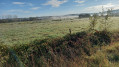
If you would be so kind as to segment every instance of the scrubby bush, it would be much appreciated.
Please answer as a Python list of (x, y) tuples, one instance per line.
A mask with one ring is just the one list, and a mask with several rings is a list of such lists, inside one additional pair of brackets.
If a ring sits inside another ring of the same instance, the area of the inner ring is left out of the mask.
[(0, 64), (3, 65), (9, 58), (9, 51), (8, 47), (2, 44), (0, 44)]
[(97, 31), (99, 32), (95, 32), (90, 38), (90, 42), (91, 40), (92, 45), (102, 45), (104, 44), (102, 43), (107, 44), (111, 43), (111, 33), (110, 33), (106, 31)]
[(105, 55), (106, 54), (104, 54), (101, 52), (97, 52), (97, 53), (88, 58), (87, 57), (88, 67), (109, 67), (109, 62)]
[[(62, 66), (67, 66), (71, 64), (67, 64), (68, 61), (75, 62), (74, 60), (75, 58), (79, 58), (86, 59), (83, 57), (88, 56), (90, 56), (94, 54), (97, 50), (96, 51), (94, 47), (92, 46), (95, 45), (101, 45), (104, 41), (107, 45), (108, 44), (111, 42), (111, 37), (109, 33), (104, 31), (101, 31), (89, 34), (88, 32), (82, 31), (84, 32), (80, 32), (72, 34), (68, 34), (65, 36), (61, 38), (47, 39), (40, 40), (36, 40), (28, 44), (21, 45), (19, 46), (15, 46), (8, 50), (6, 50), (10, 52), (8, 52), (9, 53), (8, 58), (4, 64), (8, 65), (19, 66), (23, 66), (30, 67), (32, 66), (37, 67), (42, 66), (40, 67), (45, 66), (51, 66), (53, 67), (60, 66), (59, 63), (60, 61), (60, 64), (65, 64)], [(62, 61), (64, 59), (67, 61)], [(6, 47), (5, 49), (7, 49)], [(6, 52), (4, 52), (6, 53), (8, 53)], [(58, 59), (59, 58), (61, 59)]]
[(119, 46), (116, 46), (116, 47), (109, 49), (106, 50), (106, 51), (108, 55), (109, 56), (107, 56), (109, 61), (114, 62), (118, 62), (119, 60)]

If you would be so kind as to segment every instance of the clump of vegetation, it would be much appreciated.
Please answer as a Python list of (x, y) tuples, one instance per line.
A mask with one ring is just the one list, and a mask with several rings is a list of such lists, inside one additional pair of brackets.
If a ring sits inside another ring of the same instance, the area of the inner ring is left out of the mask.
[[(90, 26), (89, 31), (92, 31), (90, 32), (94, 34), (90, 37), (90, 41), (91, 41), (93, 45), (100, 45), (100, 46), (104, 44), (108, 44), (111, 43), (111, 38), (112, 40), (111, 36), (111, 32), (110, 34), (107, 29), (109, 25), (110, 21), (109, 23), (109, 20), (111, 16), (111, 11), (113, 10), (108, 9), (108, 11), (106, 13), (108, 14), (104, 15), (104, 9), (102, 9), (101, 15), (95, 14), (93, 16), (89, 17), (90, 22)], [(104, 26), (103, 30), (100, 30), (100, 31), (96, 29), (95, 28), (101, 18), (102, 22), (101, 20), (100, 24), (101, 22), (100, 26), (104, 25), (102, 26)]]
[(0, 63), (1, 67), (4, 63), (6, 63), (9, 58), (9, 50), (7, 46), (2, 44), (0, 44), (0, 61), (1, 59)]
[[(61, 65), (62, 64), (67, 67), (68, 66), (72, 64), (67, 64), (70, 62), (68, 61), (72, 62), (70, 63), (75, 62), (75, 64), (79, 64), (80, 66), (80, 64), (76, 62), (79, 61), (79, 62), (83, 60), (84, 61), (86, 62), (81, 64), (81, 65), (85, 64), (86, 65), (85, 63), (88, 63), (86, 59), (85, 58), (86, 56), (90, 56), (94, 54), (98, 50), (94, 50), (96, 49), (93, 44), (95, 44), (96, 46), (96, 43), (90, 39), (92, 39), (92, 36), (96, 37), (98, 41), (99, 41), (97, 45), (103, 44), (101, 43), (106, 42), (106, 44), (109, 44), (110, 42), (110, 36), (109, 38), (107, 33), (106, 35), (104, 34), (108, 32), (103, 32), (101, 31), (97, 33), (97, 32), (94, 33), (89, 35), (89, 33), (84, 31), (82, 32), (80, 32), (72, 34), (68, 34), (65, 36), (61, 38), (49, 39), (40, 40), (36, 40), (28, 44), (24, 44), (23, 46), (23, 44), (19, 46), (16, 46), (12, 47), (12, 51), (11, 49), (7, 50), (9, 52), (4, 52), (9, 54), (6, 54), (8, 59), (6, 59), (4, 63), (3, 64), (3, 65), (8, 66), (8, 65), (19, 66), (25, 66), (27, 67), (32, 66), (36, 67), (43, 66), (49, 66), (56, 67)], [(97, 64), (98, 66), (100, 62), (98, 62)], [(66, 61), (61, 61), (64, 60)], [(76, 59), (77, 57), (77, 61)], [(81, 58), (83, 59), (80, 59)], [(95, 60), (94, 61), (95, 63)]]
[(92, 41), (92, 45), (105, 45), (111, 43), (111, 38), (112, 40), (111, 35), (111, 33), (104, 31), (97, 31), (99, 32), (95, 32), (94, 35), (93, 34), (90, 38), (91, 43)]
[(88, 66), (91, 67), (109, 67), (109, 60), (107, 59), (105, 54), (101, 52), (97, 52), (97, 53), (87, 58)]

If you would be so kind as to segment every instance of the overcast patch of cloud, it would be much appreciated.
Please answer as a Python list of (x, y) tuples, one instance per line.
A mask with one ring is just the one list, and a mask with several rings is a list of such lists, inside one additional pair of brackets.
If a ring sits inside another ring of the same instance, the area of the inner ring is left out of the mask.
[(26, 6), (33, 6), (33, 4), (31, 3), (19, 2), (13, 2), (11, 3), (15, 5)]
[(20, 2), (13, 2), (13, 4), (22, 5), (26, 3)]
[(106, 11), (111, 8), (114, 10), (119, 9), (119, 5), (111, 4), (113, 3), (109, 3), (104, 5), (99, 5), (88, 7), (81, 11), (84, 12), (90, 12), (88, 13), (101, 12), (102, 10), (103, 7), (105, 11)]
[(78, 0), (73, 1), (80, 4), (85, 2), (86, 1)]
[(30, 11), (20, 10), (22, 9), (19, 9), (15, 10), (8, 10), (8, 12), (13, 13), (13, 12), (20, 13), (30, 13)]
[(42, 5), (51, 5), (53, 7), (58, 7), (62, 4), (68, 2), (68, 0), (61, 0), (63, 1), (55, 0), (49, 0), (49, 1)]
[(30, 8), (33, 10), (37, 10), (41, 7), (34, 7)]
[(75, 0), (74, 2), (79, 4), (75, 6), (84, 6), (85, 5), (84, 2), (86, 1), (82, 0)]

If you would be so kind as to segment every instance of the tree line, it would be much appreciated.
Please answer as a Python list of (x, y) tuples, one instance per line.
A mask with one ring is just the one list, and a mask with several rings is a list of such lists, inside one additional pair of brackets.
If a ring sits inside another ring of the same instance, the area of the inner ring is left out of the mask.
[(18, 16), (16, 15), (2, 15), (4, 16), (0, 16), (0, 23), (5, 23), (12, 22), (16, 22), (29, 21), (40, 20), (42, 20), (38, 18), (40, 17), (35, 17), (23, 18), (18, 18)]

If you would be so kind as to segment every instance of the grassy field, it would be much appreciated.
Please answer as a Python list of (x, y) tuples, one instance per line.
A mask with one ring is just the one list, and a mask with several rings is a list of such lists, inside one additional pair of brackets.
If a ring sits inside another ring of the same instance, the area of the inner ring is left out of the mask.
[[(25, 22), (5, 23), (1, 23), (0, 26), (0, 61), (0, 67), (4, 67), (2, 66), (9, 67), (118, 67), (119, 65), (119, 30), (118, 32), (119, 26), (119, 18), (117, 17), (112, 17), (108, 22), (109, 25), (105, 26), (103, 25), (106, 25), (102, 23), (100, 17), (98, 21), (94, 21), (97, 23), (95, 27), (94, 26), (92, 30), (90, 27), (90, 22), (88, 18), (80, 19), (71, 19), (53, 20), (33, 21)], [(70, 29), (72, 30), (72, 34), (67, 34), (70, 33), (69, 30)], [(106, 30), (105, 28), (106, 26)]]
[[(36, 39), (52, 38), (61, 37), (69, 33), (69, 29), (73, 30), (72, 31), (72, 33), (78, 32), (88, 29), (89, 25), (89, 19), (63, 19), (61, 20), (52, 20), (36, 21), (32, 21), (22, 22), (6, 23), (1, 23), (0, 26), (0, 43), (2, 43), (6, 45), (11, 45), (26, 44)], [(119, 18), (117, 17), (112, 17), (114, 18), (110, 18), (112, 19), (111, 24), (110, 31), (117, 31), (119, 28)], [(99, 29), (102, 27), (97, 25), (97, 27), (95, 28)]]

